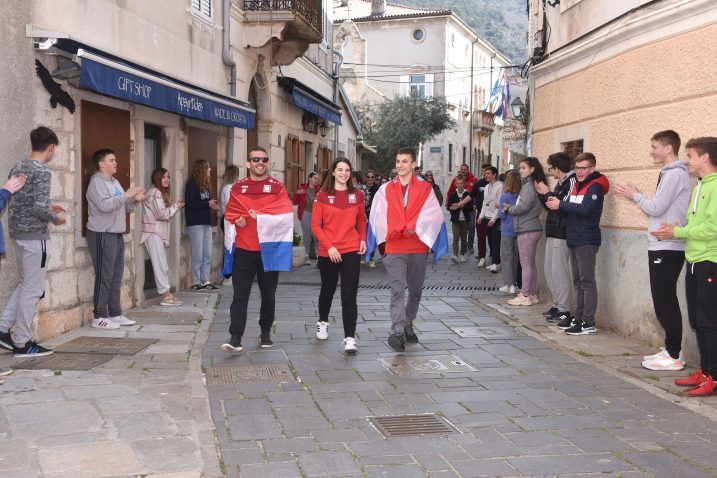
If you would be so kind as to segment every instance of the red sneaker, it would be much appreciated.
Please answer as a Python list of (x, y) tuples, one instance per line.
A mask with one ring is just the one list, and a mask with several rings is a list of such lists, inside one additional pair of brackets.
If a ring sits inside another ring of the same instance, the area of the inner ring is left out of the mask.
[(714, 394), (717, 387), (717, 383), (711, 376), (707, 376), (705, 380), (697, 387), (686, 392), (687, 396), (706, 396)]
[(701, 368), (694, 373), (685, 378), (675, 379), (674, 383), (679, 386), (698, 386), (708, 378), (704, 375)]

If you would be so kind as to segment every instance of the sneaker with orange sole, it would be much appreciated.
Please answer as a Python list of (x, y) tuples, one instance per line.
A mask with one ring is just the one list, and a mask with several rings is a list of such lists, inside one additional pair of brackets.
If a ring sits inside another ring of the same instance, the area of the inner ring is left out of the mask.
[(695, 388), (687, 391), (686, 395), (694, 397), (695, 396), (707, 396), (715, 394), (717, 389), (717, 382), (710, 376), (706, 376), (706, 379)]
[(685, 378), (675, 379), (674, 383), (679, 386), (698, 386), (707, 379), (707, 376), (703, 374), (701, 367), (697, 371)]

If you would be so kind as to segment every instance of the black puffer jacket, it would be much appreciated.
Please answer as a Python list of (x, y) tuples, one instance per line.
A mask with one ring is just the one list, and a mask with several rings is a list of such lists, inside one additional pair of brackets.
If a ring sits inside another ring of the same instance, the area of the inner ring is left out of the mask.
[[(545, 226), (546, 237), (566, 240), (567, 231), (567, 213), (558, 210), (554, 211), (548, 210)], [(569, 195), (577, 180), (574, 171), (569, 171), (563, 179), (557, 183), (553, 191), (543, 195), (539, 195), (540, 202), (545, 206), (546, 202), (549, 197), (556, 197), (562, 201), (567, 201)]]

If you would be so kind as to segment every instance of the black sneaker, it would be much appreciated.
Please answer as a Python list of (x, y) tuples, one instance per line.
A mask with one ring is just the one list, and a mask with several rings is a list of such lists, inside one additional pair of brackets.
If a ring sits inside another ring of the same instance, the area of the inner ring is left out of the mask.
[(564, 311), (566, 312), (557, 312), (551, 316), (545, 318), (549, 322), (562, 322), (567, 318), (571, 317), (569, 311)]
[(394, 333), (389, 336), (388, 341), (388, 345), (397, 352), (401, 352), (405, 350), (405, 345), (406, 341), (404, 335)]
[(13, 343), (10, 332), (0, 332), (0, 348), (9, 351), (13, 351)]
[(220, 346), (221, 350), (228, 353), (231, 352), (241, 352), (243, 349), (241, 342), (241, 336), (237, 335), (231, 335), (230, 339)]
[(577, 323), (576, 319), (568, 314), (567, 313), (567, 317), (566, 317), (557, 324), (557, 327), (563, 330), (569, 329)]
[(596, 328), (594, 324), (590, 325), (580, 322), (569, 328), (564, 331), (568, 335), (575, 335), (573, 336), (582, 335), (594, 335), (596, 332)]
[(43, 347), (32, 341), (28, 341), (24, 346), (20, 348), (13, 345), (13, 358), (19, 358), (32, 357), (45, 356), (53, 354), (53, 350)]
[(190, 290), (195, 291), (203, 291), (205, 288), (205, 286), (201, 284), (195, 284), (191, 286)]
[(414, 343), (412, 344), (419, 343), (419, 342), (418, 338), (411, 325), (405, 327), (404, 331), (405, 333), (405, 339), (406, 343)]
[(210, 283), (208, 284), (203, 285), (203, 290), (208, 291), (215, 291), (220, 289), (212, 283)]
[(260, 347), (263, 348), (270, 348), (274, 346), (273, 342), (270, 337), (270, 333), (266, 332), (262, 332), (260, 340)]
[(554, 315), (558, 314), (559, 310), (555, 307), (551, 307), (550, 309), (544, 312), (543, 311), (543, 316), (548, 317), (554, 316)]

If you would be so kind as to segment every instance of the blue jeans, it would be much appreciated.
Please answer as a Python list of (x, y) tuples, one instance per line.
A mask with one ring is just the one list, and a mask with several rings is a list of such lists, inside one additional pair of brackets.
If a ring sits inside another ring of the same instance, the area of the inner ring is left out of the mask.
[(190, 244), (192, 275), (192, 285), (202, 283), (208, 283), (210, 274), (212, 233), (210, 225), (196, 225), (192, 226), (188, 226)]

